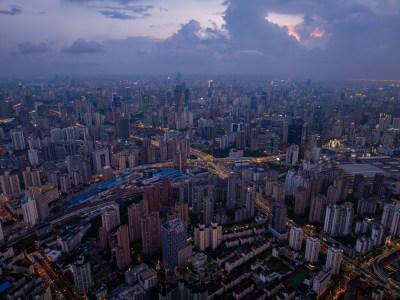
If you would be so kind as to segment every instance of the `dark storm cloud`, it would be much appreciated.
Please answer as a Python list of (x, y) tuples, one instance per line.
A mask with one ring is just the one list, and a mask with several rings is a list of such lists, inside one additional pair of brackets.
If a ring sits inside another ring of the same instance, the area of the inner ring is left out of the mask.
[(102, 45), (95, 41), (86, 41), (83, 39), (78, 39), (69, 47), (63, 47), (61, 52), (75, 54), (96, 53), (99, 53), (103, 51)]
[(36, 54), (45, 53), (49, 51), (50, 49), (50, 47), (45, 43), (44, 42), (37, 44), (29, 42), (26, 42), (18, 44), (18, 48), (21, 53), (25, 55), (32, 54)]
[(7, 15), (12, 15), (12, 16), (21, 14), (22, 12), (22, 8), (20, 6), (16, 5), (11, 5), (9, 10), (0, 10), (0, 14)]

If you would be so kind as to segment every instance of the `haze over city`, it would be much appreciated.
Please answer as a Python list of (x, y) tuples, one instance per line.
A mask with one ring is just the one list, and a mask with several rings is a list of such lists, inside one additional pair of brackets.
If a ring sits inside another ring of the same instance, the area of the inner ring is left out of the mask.
[(205, 0), (1, 0), (0, 5), (0, 300), (81, 300), (267, 300), (398, 300), (400, 295), (400, 1), (392, 0), (227, 0), (223, 1)]

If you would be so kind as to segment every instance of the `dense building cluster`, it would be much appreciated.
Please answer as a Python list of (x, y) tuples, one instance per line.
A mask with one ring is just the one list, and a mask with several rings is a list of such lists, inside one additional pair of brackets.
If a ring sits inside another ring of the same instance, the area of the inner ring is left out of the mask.
[(10, 80), (0, 82), (0, 266), (0, 299), (262, 299), (395, 299), (400, 296), (398, 241), (400, 234), (400, 130), (400, 86), (386, 82), (311, 83), (311, 81), (242, 79), (189, 77), (183, 81), (179, 73), (177, 78), (137, 78), (121, 80), (76, 80), (68, 78), (43, 78), (21, 82)]

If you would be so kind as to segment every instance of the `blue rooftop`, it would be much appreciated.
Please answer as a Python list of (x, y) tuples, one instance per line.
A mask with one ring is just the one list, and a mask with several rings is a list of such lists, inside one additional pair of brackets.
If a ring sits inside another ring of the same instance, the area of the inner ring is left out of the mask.
[(118, 182), (117, 178), (113, 178), (113, 179), (104, 183), (97, 187), (92, 189), (85, 193), (79, 196), (68, 201), (69, 204), (76, 204), (74, 203), (80, 202), (89, 197), (99, 192), (103, 189), (109, 188), (111, 186)]
[(11, 283), (7, 281), (0, 285), (0, 293), (1, 293), (11, 286)]

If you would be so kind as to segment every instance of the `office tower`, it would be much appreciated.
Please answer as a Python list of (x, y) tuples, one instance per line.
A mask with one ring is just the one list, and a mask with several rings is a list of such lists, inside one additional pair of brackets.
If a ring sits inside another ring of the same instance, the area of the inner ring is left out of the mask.
[(378, 173), (376, 173), (374, 177), (372, 193), (375, 196), (380, 196), (384, 195), (385, 190), (384, 179), (384, 174)]
[(163, 263), (169, 268), (173, 268), (181, 264), (187, 258), (187, 254), (191, 255), (191, 246), (187, 242), (187, 225), (181, 219), (176, 219), (171, 221), (167, 222), (162, 225), (162, 247)]
[(326, 263), (326, 267), (332, 268), (331, 269), (331, 274), (334, 275), (339, 273), (341, 264), (342, 256), (342, 252), (344, 252), (340, 249), (335, 247), (330, 247), (328, 250), (327, 258)]
[(119, 270), (121, 270), (127, 268), (130, 264), (131, 261), (130, 252), (129, 233), (128, 226), (126, 225), (122, 225), (116, 230), (117, 245), (115, 249), (116, 257), (116, 263)]
[(312, 223), (321, 223), (324, 221), (325, 209), (327, 201), (326, 197), (320, 194), (311, 197), (311, 202), (309, 216), (309, 222)]
[(248, 218), (253, 218), (255, 214), (255, 204), (256, 194), (254, 190), (250, 191), (247, 191), (246, 196), (246, 206), (247, 214)]
[(0, 243), (4, 242), (4, 236), (2, 226), (1, 220), (0, 222)]
[(127, 116), (125, 116), (120, 119), (120, 135), (121, 139), (125, 141), (130, 139), (130, 118)]
[(273, 186), (273, 192), (272, 196), (275, 201), (278, 202), (283, 203), (285, 202), (286, 192), (286, 187), (284, 183), (281, 183), (275, 182)]
[(10, 172), (7, 171), (4, 173), (5, 174), (0, 176), (0, 182), (3, 194), (10, 194), (19, 193), (20, 191), (19, 179), (18, 174), (10, 175)]
[(320, 135), (322, 132), (322, 108), (320, 105), (316, 105), (315, 107), (314, 105), (313, 118), (313, 130), (314, 134), (316, 134)]
[(149, 212), (158, 211), (156, 212), (160, 211), (161, 207), (160, 198), (160, 188), (157, 186), (152, 186), (154, 187), (149, 187), (144, 190), (143, 193), (143, 201), (146, 202), (147, 202)]
[(104, 149), (94, 151), (93, 153), (92, 151), (92, 157), (94, 172), (96, 174), (100, 174), (105, 166), (110, 166), (110, 163), (109, 152), (108, 148), (104, 148)]
[(120, 225), (120, 216), (119, 207), (116, 205), (101, 215), (102, 221), (102, 227), (104, 227), (105, 228), (107, 232), (109, 232), (113, 230)]
[(301, 249), (302, 243), (303, 233), (303, 229), (297, 226), (292, 226), (290, 232), (289, 246), (293, 249), (298, 251), (299, 250)]
[(320, 240), (316, 237), (311, 237), (311, 236), (307, 238), (305, 256), (305, 260), (310, 263), (315, 263), (318, 261), (318, 257), (320, 245)]
[(128, 219), (129, 233), (130, 241), (138, 240), (141, 236), (141, 220), (142, 216), (146, 215), (149, 213), (148, 209), (147, 202), (142, 201), (139, 203), (135, 203), (128, 207)]
[(307, 190), (303, 187), (298, 187), (296, 190), (294, 213), (294, 214), (300, 216), (304, 215), (306, 207), (307, 195)]
[(153, 102), (150, 96), (151, 95), (145, 94), (142, 96), (143, 114), (143, 118), (144, 126), (149, 127), (153, 126)]
[(13, 148), (16, 150), (21, 150), (25, 149), (25, 144), (23, 132), (15, 129), (11, 129), (10, 131), (10, 135), (12, 142)]
[(30, 164), (33, 166), (35, 166), (39, 164), (38, 156), (37, 151), (36, 149), (30, 148), (28, 151), (28, 155)]
[(21, 201), (21, 205), (24, 222), (25, 226), (33, 226), (39, 223), (38, 210), (37, 212), (36, 202), (29, 196), (24, 196)]
[(360, 174), (355, 174), (354, 178), (353, 187), (353, 196), (358, 199), (359, 199), (363, 198), (364, 188), (365, 184), (364, 175)]
[(351, 123), (351, 124), (348, 129), (347, 138), (347, 143), (350, 145), (354, 145), (355, 143), (355, 128), (354, 123)]
[(31, 170), (29, 167), (24, 171), (22, 173), (25, 189), (27, 189), (30, 187), (39, 187), (41, 186), (39, 170)]
[(162, 185), (161, 183), (162, 189), (162, 203), (166, 205), (170, 205), (173, 199), (173, 190), (171, 182), (167, 177), (163, 177), (165, 178), (162, 178)]
[(147, 214), (149, 215), (142, 216), (141, 223), (141, 227), (142, 243), (143, 253), (146, 255), (151, 254), (155, 252), (160, 249), (161, 245), (161, 222), (159, 216), (159, 212), (154, 211)]
[(187, 156), (186, 152), (180, 151), (176, 151), (178, 152), (174, 153), (173, 160), (173, 167), (181, 171), (185, 169), (187, 166)]
[(289, 146), (294, 144), (295, 145), (300, 145), (302, 144), (302, 140), (303, 127), (304, 123), (302, 119), (300, 118), (296, 118), (291, 121), (291, 123), (288, 127), (288, 132), (287, 145)]
[(278, 202), (273, 202), (271, 205), (271, 213), (270, 222), (269, 226), (277, 232), (282, 233), (286, 232), (286, 228), (285, 224), (286, 220), (286, 215), (287, 209), (285, 204)]
[(299, 153), (299, 146), (297, 145), (292, 144), (291, 146), (287, 148), (286, 155), (286, 164), (291, 166), (295, 166), (297, 164)]
[(329, 205), (326, 210), (324, 226), (324, 231), (328, 234), (332, 236), (343, 235), (347, 235), (351, 233), (352, 223), (354, 215), (354, 209), (352, 203), (347, 202), (343, 205)]
[(87, 292), (87, 291), (93, 284), (90, 262), (90, 261), (83, 256), (79, 256), (76, 262), (72, 264), (72, 271), (74, 278), (74, 282), (75, 288), (78, 292), (83, 293)]

